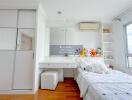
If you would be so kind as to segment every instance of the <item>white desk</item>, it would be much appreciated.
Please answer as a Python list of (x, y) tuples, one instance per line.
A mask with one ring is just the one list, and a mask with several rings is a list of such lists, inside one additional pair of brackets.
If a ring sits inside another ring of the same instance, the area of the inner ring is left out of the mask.
[(45, 59), (45, 61), (40, 63), (39, 66), (40, 69), (51, 70), (57, 70), (59, 74), (59, 81), (63, 81), (64, 79), (63, 73), (63, 69), (68, 68), (73, 69), (77, 68), (77, 66), (74, 58), (68, 57), (47, 57), (49, 58)]

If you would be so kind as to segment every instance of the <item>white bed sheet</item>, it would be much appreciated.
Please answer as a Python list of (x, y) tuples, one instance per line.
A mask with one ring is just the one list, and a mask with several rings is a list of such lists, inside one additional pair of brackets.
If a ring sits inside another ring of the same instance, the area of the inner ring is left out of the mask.
[(83, 71), (85, 70), (78, 69), (78, 75), (76, 80), (77, 80), (78, 85), (80, 89), (81, 94), (80, 94), (82, 98), (83, 96), (85, 100), (89, 100), (88, 98), (90, 98), (90, 100), (128, 100), (132, 100), (132, 76), (129, 75), (121, 72), (119, 71), (113, 70), (108, 74), (99, 74), (91, 72)]

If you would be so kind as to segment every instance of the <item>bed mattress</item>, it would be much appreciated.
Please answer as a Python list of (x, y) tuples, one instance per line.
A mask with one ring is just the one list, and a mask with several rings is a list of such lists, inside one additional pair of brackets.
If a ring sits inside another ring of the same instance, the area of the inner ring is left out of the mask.
[(80, 89), (81, 94), (80, 94), (84, 99), (85, 100), (132, 100), (132, 76), (129, 75), (119, 71), (113, 70), (108, 74), (99, 74), (91, 72), (83, 71), (85, 70), (78, 69), (78, 75), (76, 80), (77, 80), (78, 85)]

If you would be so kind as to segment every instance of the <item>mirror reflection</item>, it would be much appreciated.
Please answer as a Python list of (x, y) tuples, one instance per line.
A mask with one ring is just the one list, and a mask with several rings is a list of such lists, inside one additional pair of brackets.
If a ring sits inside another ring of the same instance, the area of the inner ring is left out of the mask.
[(34, 44), (33, 46), (34, 42), (34, 30), (32, 29), (20, 29), (18, 30), (18, 34), (17, 38), (18, 36), (17, 41), (17, 50), (33, 50), (34, 46), (33, 48)]

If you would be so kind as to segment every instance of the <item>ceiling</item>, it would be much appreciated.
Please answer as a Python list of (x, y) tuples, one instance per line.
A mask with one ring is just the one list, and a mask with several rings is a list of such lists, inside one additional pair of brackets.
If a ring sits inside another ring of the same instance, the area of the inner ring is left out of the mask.
[[(131, 7), (132, 7), (132, 0), (41, 0), (43, 1), (43, 5), (47, 14), (48, 18), (48, 20), (60, 20), (64, 19), (78, 21), (98, 21), (107, 22), (111, 22), (114, 17), (118, 15), (122, 12)], [(58, 11), (60, 11), (63, 13), (61, 14), (57, 14)]]

